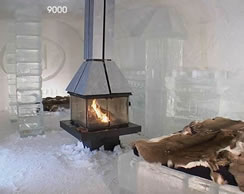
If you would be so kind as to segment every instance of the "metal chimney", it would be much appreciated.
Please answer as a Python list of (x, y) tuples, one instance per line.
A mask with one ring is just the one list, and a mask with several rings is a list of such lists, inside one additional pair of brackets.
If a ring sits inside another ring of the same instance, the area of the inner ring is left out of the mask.
[(103, 145), (105, 150), (113, 150), (115, 146), (120, 144), (119, 136), (140, 132), (142, 127), (129, 121), (129, 95), (131, 95), (131, 90), (127, 81), (115, 63), (110, 59), (112, 51), (114, 0), (85, 0), (85, 25), (84, 58), (85, 60), (75, 75), (66, 89), (70, 95), (71, 103), (71, 120), (63, 121), (60, 122), (60, 126), (69, 133), (82, 141), (84, 145), (92, 150), (97, 149)]
[(85, 0), (85, 16), (84, 47), (84, 60), (91, 59), (111, 59), (112, 51), (113, 26), (114, 24), (114, 0)]
[(85, 0), (85, 11), (84, 52), (84, 56), (85, 62), (81, 66), (76, 74), (70, 83), (66, 90), (70, 93), (82, 96), (103, 95), (126, 94), (131, 94), (131, 90), (129, 86), (127, 81), (115, 63), (111, 60), (112, 50), (113, 29), (114, 19), (114, 0)]

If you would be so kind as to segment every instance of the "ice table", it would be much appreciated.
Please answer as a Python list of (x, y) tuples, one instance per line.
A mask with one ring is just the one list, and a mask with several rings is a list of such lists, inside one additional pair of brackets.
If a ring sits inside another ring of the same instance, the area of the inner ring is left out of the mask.
[(194, 176), (171, 169), (166, 167), (159, 164), (150, 164), (144, 161), (140, 158), (135, 156), (132, 151), (130, 151), (120, 156), (118, 162), (118, 174), (119, 178), (120, 194), (185, 194), (200, 194), (204, 193), (213, 194), (237, 194), (242, 193), (238, 187), (227, 185), (219, 185), (209, 180)]

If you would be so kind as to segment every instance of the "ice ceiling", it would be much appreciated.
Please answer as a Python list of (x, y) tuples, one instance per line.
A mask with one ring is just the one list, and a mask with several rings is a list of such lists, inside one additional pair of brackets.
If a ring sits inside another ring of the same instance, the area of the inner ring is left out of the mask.
[[(133, 90), (131, 118), (135, 122), (143, 125), (143, 131), (145, 135), (152, 137), (170, 133), (179, 129), (191, 120), (207, 118), (217, 116), (225, 116), (234, 119), (243, 119), (244, 101), (243, 85), (244, 57), (242, 53), (244, 49), (244, 24), (244, 2), (240, 0), (116, 0), (115, 9), (114, 54), (114, 59), (126, 76)], [(81, 56), (77, 57), (83, 51), (79, 46), (81, 40), (77, 41), (68, 29), (59, 32), (53, 31), (53, 35), (58, 36), (57, 43), (64, 45), (66, 57), (65, 68), (69, 70), (60, 74), (69, 72), (70, 80), (81, 62)], [(57, 1), (48, 0), (38, 2), (43, 9), (49, 4), (55, 5), (57, 3), (68, 6), (70, 13), (62, 18), (62, 22), (70, 25), (83, 36), (82, 22), (83, 18), (84, 0)], [(14, 5), (27, 3), (27, 1), (8, 0), (0, 0), (0, 19), (9, 16), (13, 13)], [(44, 24), (49, 22), (48, 28), (44, 28), (45, 36), (53, 25), (45, 18)], [(61, 28), (61, 18), (55, 17), (55, 27)], [(69, 42), (78, 42), (75, 46)], [(34, 0), (30, 0), (33, 4)]]

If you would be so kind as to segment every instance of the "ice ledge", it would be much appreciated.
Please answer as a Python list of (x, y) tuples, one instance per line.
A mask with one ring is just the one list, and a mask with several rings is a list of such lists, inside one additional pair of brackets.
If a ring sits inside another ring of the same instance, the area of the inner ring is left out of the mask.
[(227, 185), (219, 185), (209, 180), (194, 176), (171, 169), (166, 167), (159, 164), (150, 164), (135, 156), (132, 151), (119, 156), (118, 165), (119, 186), (121, 191), (127, 191), (127, 193), (137, 193), (144, 194), (149, 193), (158, 194), (162, 193), (173, 194), (177, 193), (188, 194), (202, 193), (215, 194), (242, 194), (238, 187)]

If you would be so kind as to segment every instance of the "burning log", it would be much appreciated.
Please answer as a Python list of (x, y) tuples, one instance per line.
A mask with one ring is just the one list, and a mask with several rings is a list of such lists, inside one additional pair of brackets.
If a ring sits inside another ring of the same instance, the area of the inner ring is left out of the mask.
[(106, 110), (102, 108), (101, 107), (100, 105), (96, 103), (96, 99), (95, 98), (92, 102), (91, 107), (89, 110), (89, 111), (92, 115), (103, 123), (108, 123), (110, 121)]
[(88, 113), (89, 118), (96, 120), (98, 120), (103, 123), (107, 123), (111, 121), (113, 122), (117, 119), (115, 117), (111, 112), (104, 108), (96, 102), (96, 100), (95, 98), (92, 102), (91, 107), (89, 107), (89, 115)]
[(211, 179), (220, 184), (224, 184), (227, 182), (225, 178), (221, 173), (222, 168), (228, 169), (229, 165), (231, 167), (229, 171), (233, 174), (237, 182), (242, 190), (244, 187), (244, 158), (241, 154), (244, 150), (244, 122), (231, 120), (224, 118), (218, 117), (213, 119), (209, 119), (202, 122), (193, 122), (186, 126), (183, 130), (171, 135), (171, 136), (148, 140), (140, 140), (135, 142), (133, 146), (134, 153), (143, 157), (147, 162), (158, 162), (169, 167), (189, 169), (199, 166), (209, 168)]

